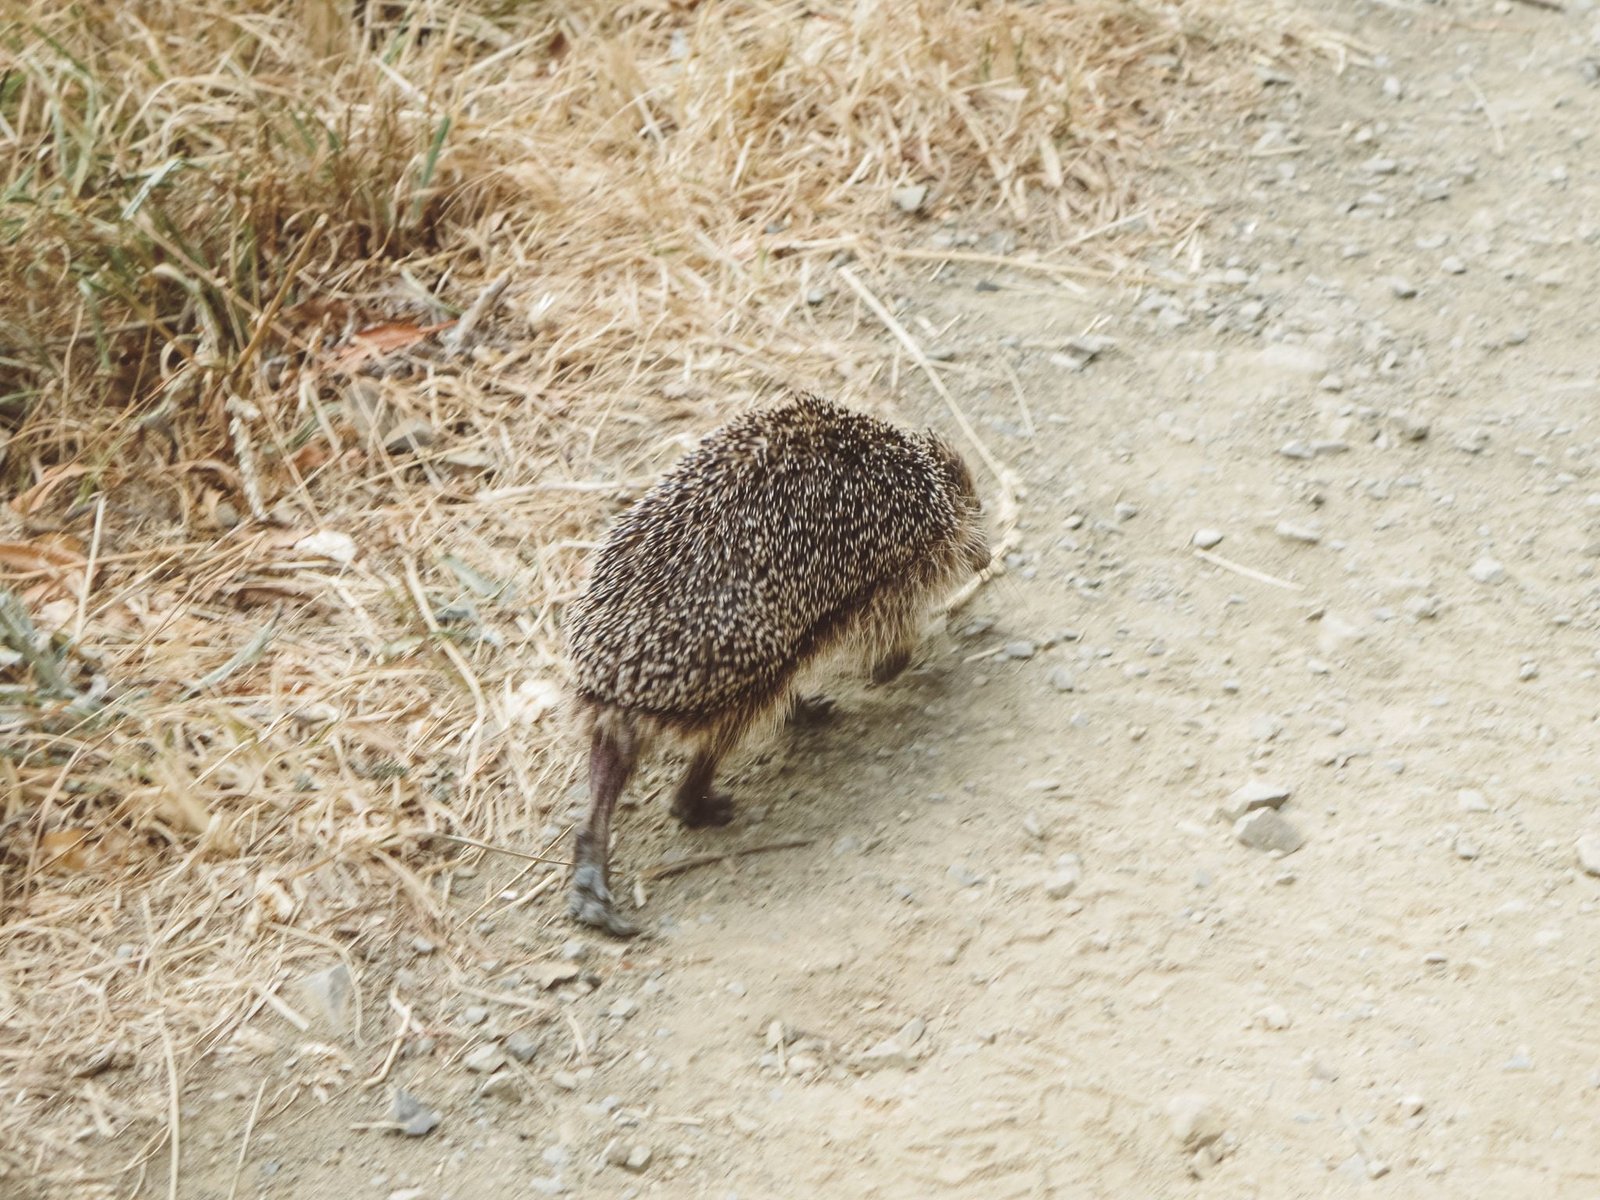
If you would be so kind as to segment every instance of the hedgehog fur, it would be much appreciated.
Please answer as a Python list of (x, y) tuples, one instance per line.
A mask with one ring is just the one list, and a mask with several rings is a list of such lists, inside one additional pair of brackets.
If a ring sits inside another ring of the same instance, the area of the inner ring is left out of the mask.
[(839, 655), (868, 664), (877, 680), (890, 678), (909, 661), (931, 605), (989, 561), (989, 551), (971, 475), (959, 455), (936, 434), (911, 432), (805, 393), (771, 407), (753, 410), (714, 430), (618, 519), (599, 551), (587, 590), (569, 613), (568, 632), (577, 698), (591, 731), (591, 800), (588, 820), (579, 832), (571, 912), (578, 920), (624, 934), (635, 931), (613, 911), (607, 882), (610, 811), (648, 739), (662, 731), (689, 739), (698, 748), (672, 808), (684, 825), (725, 824), (733, 810), (710, 786), (717, 762), (763, 720), (785, 712), (798, 674), (824, 658)]

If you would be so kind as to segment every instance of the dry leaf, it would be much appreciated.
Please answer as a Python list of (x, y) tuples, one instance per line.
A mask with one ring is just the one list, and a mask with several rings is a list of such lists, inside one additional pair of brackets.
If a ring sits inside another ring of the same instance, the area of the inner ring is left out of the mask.
[(353, 334), (349, 345), (342, 349), (333, 359), (332, 366), (335, 370), (350, 373), (366, 362), (411, 346), (434, 334), (452, 327), (457, 322), (453, 319), (431, 326), (420, 326), (407, 322), (391, 322), (369, 327)]
[(42, 864), (47, 867), (55, 866), (74, 871), (82, 870), (88, 865), (89, 857), (85, 848), (90, 834), (85, 829), (60, 829), (47, 832), (40, 838), (39, 847)]

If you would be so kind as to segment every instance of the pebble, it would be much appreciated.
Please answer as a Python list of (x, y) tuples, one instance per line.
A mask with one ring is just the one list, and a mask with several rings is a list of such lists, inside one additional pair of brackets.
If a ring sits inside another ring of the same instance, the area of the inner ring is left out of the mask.
[(1307, 460), (1315, 457), (1315, 452), (1310, 445), (1298, 440), (1291, 440), (1279, 448), (1278, 453), (1282, 456), (1293, 459)]
[(1255, 1020), (1258, 1025), (1267, 1030), (1280, 1031), (1288, 1028), (1292, 1022), (1287, 1010), (1279, 1005), (1274, 1004), (1265, 1006), (1255, 1014)]
[(350, 971), (342, 962), (304, 977), (298, 986), (303, 1002), (332, 1030), (342, 1033), (349, 1030), (353, 989)]
[(866, 1071), (889, 1068), (908, 1069), (917, 1065), (925, 1055), (927, 1048), (923, 1041), (927, 1024), (920, 1018), (915, 1018), (908, 1022), (893, 1036), (883, 1040), (856, 1056), (855, 1064)]
[(947, 871), (947, 877), (953, 882), (962, 887), (969, 887), (981, 884), (985, 877), (964, 864), (957, 863), (950, 866)]
[(1036, 647), (1033, 642), (1025, 640), (1019, 640), (1004, 644), (1004, 653), (1007, 658), (1018, 660), (1025, 660), (1033, 658), (1036, 652)]
[(1584, 872), (1592, 876), (1600, 877), (1600, 835), (1591, 833), (1578, 837), (1576, 844), (1576, 853), (1579, 865)]
[(602, 1159), (605, 1164), (620, 1167), (636, 1173), (646, 1169), (652, 1160), (654, 1152), (644, 1143), (630, 1142), (620, 1139), (614, 1139), (605, 1148), (602, 1154)]
[(1274, 809), (1261, 808), (1239, 818), (1234, 827), (1234, 836), (1239, 843), (1249, 848), (1286, 854), (1293, 853), (1305, 844), (1305, 837), (1296, 827)]
[(1219, 807), (1219, 813), (1228, 821), (1236, 821), (1249, 813), (1263, 808), (1278, 809), (1288, 800), (1292, 790), (1279, 784), (1261, 779), (1251, 779), (1234, 791)]
[(1425, 1102), (1422, 1096), (1411, 1094), (1400, 1098), (1396, 1105), (1403, 1116), (1412, 1117), (1421, 1113), (1425, 1107)]
[(515, 1075), (508, 1071), (499, 1071), (483, 1082), (477, 1092), (481, 1096), (498, 1099), (515, 1100), (520, 1097), (520, 1085)]
[(402, 1133), (414, 1137), (426, 1135), (438, 1125), (440, 1120), (439, 1114), (407, 1091), (397, 1088), (392, 1101), (390, 1120), (399, 1126)]
[(1051, 669), (1047, 677), (1047, 682), (1056, 692), (1067, 693), (1075, 692), (1077, 688), (1076, 680), (1072, 673), (1062, 666)]
[(1415, 284), (1402, 277), (1392, 277), (1387, 281), (1392, 294), (1398, 299), (1410, 299), (1417, 296), (1418, 290)]
[(1480, 847), (1473, 841), (1464, 835), (1458, 835), (1453, 842), (1453, 849), (1458, 858), (1469, 861), (1477, 859), (1481, 853)]
[(517, 1031), (505, 1038), (502, 1044), (505, 1052), (518, 1062), (525, 1064), (531, 1061), (537, 1053), (537, 1043), (531, 1035), (524, 1031)]
[(1506, 576), (1506, 571), (1502, 563), (1489, 556), (1483, 556), (1473, 563), (1468, 572), (1472, 579), (1482, 584), (1493, 585), (1502, 582)]
[(1313, 545), (1319, 543), (1322, 539), (1322, 532), (1310, 526), (1285, 521), (1280, 521), (1275, 527), (1275, 531), (1279, 537), (1299, 543)]
[(891, 200), (895, 207), (905, 214), (917, 214), (922, 210), (928, 195), (928, 186), (919, 184), (898, 187), (891, 192)]
[(1126, 501), (1115, 504), (1114, 515), (1119, 522), (1125, 522), (1138, 515), (1140, 510), (1137, 505)]
[(1192, 544), (1201, 549), (1212, 549), (1224, 540), (1224, 534), (1220, 531), (1208, 528), (1203, 528), (1196, 531), (1192, 537)]
[(1184, 1093), (1173, 1097), (1166, 1106), (1171, 1134), (1185, 1153), (1191, 1153), (1215, 1141), (1224, 1134), (1226, 1126), (1220, 1107), (1211, 1097), (1202, 1093)]
[(1467, 271), (1466, 263), (1459, 256), (1451, 255), (1444, 258), (1441, 262), (1441, 269), (1448, 274), (1457, 275), (1463, 274)]
[(1515, 1053), (1502, 1066), (1503, 1072), (1524, 1072), (1533, 1070), (1534, 1064), (1529, 1051), (1526, 1047), (1519, 1047)]
[(1461, 789), (1457, 795), (1458, 806), (1465, 812), (1485, 813), (1491, 811), (1491, 807), (1482, 792), (1472, 789)]
[(1074, 854), (1065, 854), (1058, 858), (1051, 872), (1044, 880), (1043, 890), (1050, 899), (1059, 900), (1067, 898), (1077, 888), (1082, 878), (1082, 867), (1080, 858)]
[(476, 1073), (490, 1074), (505, 1064), (505, 1054), (494, 1044), (481, 1044), (463, 1058), (462, 1063), (467, 1069)]

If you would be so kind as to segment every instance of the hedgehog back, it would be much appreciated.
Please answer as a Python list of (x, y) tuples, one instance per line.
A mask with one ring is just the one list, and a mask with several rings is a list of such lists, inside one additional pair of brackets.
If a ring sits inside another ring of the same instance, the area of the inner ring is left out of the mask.
[(570, 634), (579, 694), (592, 701), (647, 712), (673, 722), (695, 725), (772, 696), (801, 664), (885, 588), (907, 585), (932, 547), (954, 530), (958, 516), (927, 441), (880, 421), (808, 395), (774, 408), (750, 412), (709, 435), (618, 520), (601, 550), (588, 589), (572, 615)]

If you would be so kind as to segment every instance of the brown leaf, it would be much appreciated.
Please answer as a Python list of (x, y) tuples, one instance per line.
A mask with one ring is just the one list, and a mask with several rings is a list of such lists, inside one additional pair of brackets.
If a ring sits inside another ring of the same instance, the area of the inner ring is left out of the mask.
[(46, 832), (40, 839), (39, 846), (40, 854), (44, 867), (57, 866), (72, 871), (80, 871), (89, 864), (85, 848), (89, 835), (86, 829), (59, 829)]
[(332, 364), (334, 369), (348, 373), (368, 361), (412, 346), (432, 335), (456, 325), (453, 319), (431, 326), (419, 326), (410, 322), (389, 322), (369, 327), (352, 335), (350, 344), (336, 355)]

